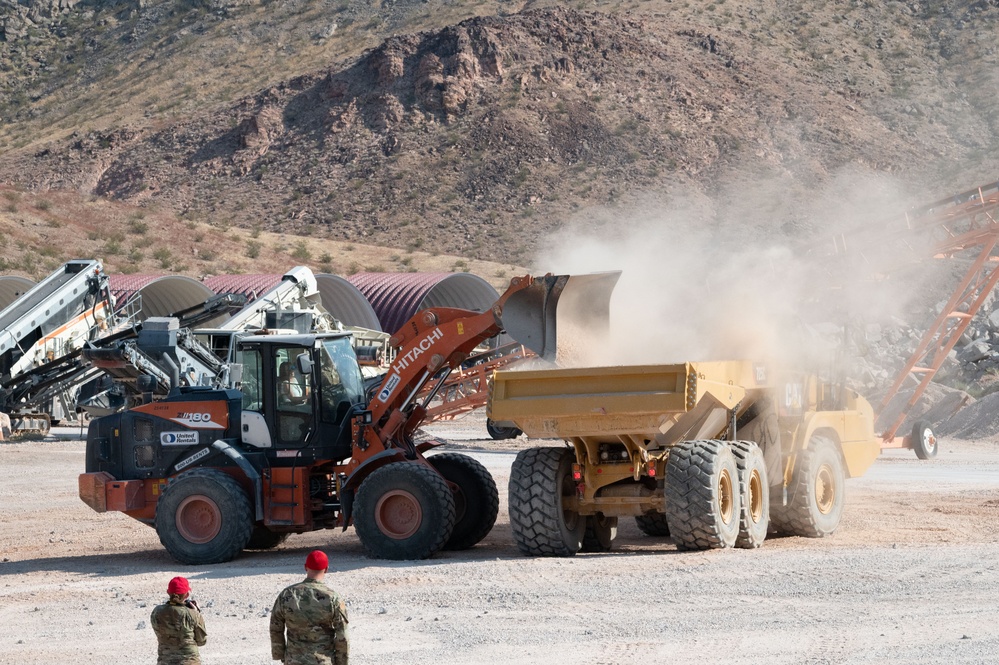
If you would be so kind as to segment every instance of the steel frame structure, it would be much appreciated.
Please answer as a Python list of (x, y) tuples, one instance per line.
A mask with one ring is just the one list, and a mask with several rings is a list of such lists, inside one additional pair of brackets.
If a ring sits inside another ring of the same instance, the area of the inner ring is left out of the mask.
[[(942, 259), (953, 258), (959, 255), (974, 258), (941, 312), (923, 334), (918, 344), (878, 406), (878, 413), (883, 412), (908, 382), (915, 382), (915, 389), (898, 416), (881, 434), (884, 448), (912, 448), (908, 434), (899, 440), (896, 436), (910, 409), (914, 407), (995, 286), (999, 283), (999, 257), (995, 252), (999, 237), (999, 180), (906, 212), (903, 216), (889, 221), (880, 228), (882, 239), (903, 240), (912, 249), (917, 249), (907, 240), (916, 235), (928, 237), (931, 257)], [(865, 244), (870, 242), (872, 228), (840, 234), (834, 238), (835, 253), (848, 251), (848, 237), (863, 234)]]

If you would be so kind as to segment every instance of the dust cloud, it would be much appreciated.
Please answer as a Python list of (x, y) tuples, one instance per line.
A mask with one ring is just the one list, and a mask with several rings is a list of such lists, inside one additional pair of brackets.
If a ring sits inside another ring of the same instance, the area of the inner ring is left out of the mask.
[[(827, 362), (843, 338), (843, 331), (901, 314), (910, 300), (923, 292), (911, 281), (873, 280), (884, 266), (916, 260), (920, 251), (908, 237), (901, 250), (876, 237), (883, 221), (922, 201), (907, 199), (898, 183), (846, 171), (833, 179), (822, 192), (809, 191), (807, 198), (781, 201), (784, 210), (774, 208), (771, 185), (740, 186), (738, 198), (728, 192), (711, 201), (688, 199), (622, 209), (592, 211), (552, 235), (535, 262), (540, 270), (570, 274), (622, 271), (610, 301), (610, 331), (605, 337), (559, 318), (560, 361), (565, 365), (591, 366), (674, 363), (692, 361), (745, 359), (793, 366)], [(765, 207), (747, 202), (746, 192), (767, 192)], [(843, 245), (849, 239), (847, 253), (835, 256), (832, 248)], [(837, 243), (832, 240), (837, 233), (845, 233)]]

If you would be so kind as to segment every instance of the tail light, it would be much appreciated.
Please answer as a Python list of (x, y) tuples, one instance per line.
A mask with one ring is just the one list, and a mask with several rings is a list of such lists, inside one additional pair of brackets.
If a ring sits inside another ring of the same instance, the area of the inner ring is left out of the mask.
[(572, 476), (573, 480), (577, 482), (582, 480), (583, 475), (582, 470), (582, 465), (575, 463), (572, 466)]

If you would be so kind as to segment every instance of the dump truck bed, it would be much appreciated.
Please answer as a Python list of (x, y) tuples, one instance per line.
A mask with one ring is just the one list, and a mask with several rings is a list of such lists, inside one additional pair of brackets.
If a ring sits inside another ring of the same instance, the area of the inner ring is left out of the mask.
[(744, 361), (724, 361), (676, 364), (514, 371), (502, 371), (494, 373), (489, 408), (492, 421), (513, 423), (531, 437), (553, 437), (568, 438), (601, 435), (631, 435), (651, 439), (674, 426), (684, 415), (708, 404), (731, 409), (745, 399), (747, 391), (762, 387), (766, 374), (760, 365)]

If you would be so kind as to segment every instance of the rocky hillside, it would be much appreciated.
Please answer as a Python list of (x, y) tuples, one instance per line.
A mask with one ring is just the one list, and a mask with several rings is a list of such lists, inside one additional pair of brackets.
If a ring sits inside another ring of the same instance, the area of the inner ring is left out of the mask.
[[(995, 178), (999, 164), (999, 71), (994, 30), (999, 14), (998, 2), (852, 3), (752, 1), (640, 3), (640, 13), (625, 3), (597, 3), (598, 12), (554, 7), (512, 13), (509, 4), (395, 3), (376, 12), (357, 3), (184, 1), (180, 2), (3, 2), (3, 61), (9, 102), (3, 110), (7, 149), (0, 180), (18, 187), (77, 191), (141, 205), (155, 205), (195, 219), (402, 248), (421, 248), (521, 264), (530, 262), (541, 239), (570, 220), (587, 219), (598, 206), (626, 212), (640, 201), (669, 207), (681, 194), (707, 226), (730, 221), (731, 204), (738, 205), (743, 228), (758, 232), (803, 233), (815, 226), (800, 205), (844, 169), (895, 176), (913, 196), (938, 196)], [(443, 26), (433, 24), (473, 13), (490, 14)], [(275, 81), (244, 97), (238, 93), (268, 78)], [(747, 190), (756, 195), (750, 205), (740, 199)]]
[[(632, 351), (710, 337), (727, 349), (777, 325), (773, 312), (802, 314), (795, 306), (804, 295), (820, 320), (836, 317), (810, 287), (831, 285), (812, 253), (836, 229), (864, 227), (906, 208), (995, 180), (999, 172), (999, 0), (937, 0), (898, 2), (803, 0), (601, 0), (591, 3), (406, 0), (374, 4), (343, 0), (0, 0), (0, 243), (4, 272), (37, 273), (71, 255), (101, 253), (115, 271), (209, 272), (274, 270), (300, 262), (343, 275), (358, 270), (472, 270), (498, 284), (525, 265), (582, 271), (626, 267), (633, 282), (618, 289), (635, 300), (628, 312), (655, 316), (630, 321)], [(839, 312), (906, 316), (866, 327), (861, 365), (852, 373), (868, 392), (876, 392), (897, 370), (964, 270), (959, 264), (913, 265), (892, 279), (887, 295), (855, 287)], [(986, 309), (940, 377), (979, 396), (998, 387), (999, 328)], [(795, 278), (803, 263), (819, 276), (812, 285)], [(572, 245), (602, 257), (620, 251), (610, 267)]]

